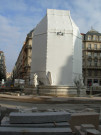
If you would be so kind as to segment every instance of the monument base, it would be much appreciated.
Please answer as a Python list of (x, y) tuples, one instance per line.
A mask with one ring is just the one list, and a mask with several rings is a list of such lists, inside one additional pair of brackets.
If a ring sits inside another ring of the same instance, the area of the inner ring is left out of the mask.
[[(38, 93), (39, 95), (43, 95), (46, 96), (44, 95), (49, 96), (77, 96), (77, 88), (73, 86), (50, 86), (46, 85), (48, 86), (38, 86)], [(86, 90), (87, 89), (84, 88), (80, 89), (80, 96), (86, 96)]]

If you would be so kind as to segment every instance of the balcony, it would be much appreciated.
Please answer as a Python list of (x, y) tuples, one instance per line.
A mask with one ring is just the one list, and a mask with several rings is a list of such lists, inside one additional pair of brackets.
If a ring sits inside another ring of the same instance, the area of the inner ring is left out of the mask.
[(27, 64), (27, 65), (24, 66), (24, 69), (27, 69), (31, 67), (31, 66)]
[(97, 43), (101, 43), (101, 40), (95, 39), (96, 40), (92, 39), (88, 39), (90, 40), (86, 39), (82, 41), (85, 42), (92, 42)]
[(85, 48), (87, 49), (83, 49), (83, 51), (96, 52), (101, 52), (101, 48), (93, 49), (95, 48)]
[(84, 64), (83, 69), (101, 69), (101, 66), (97, 65), (89, 65), (85, 66)]
[(90, 55), (86, 57), (89, 59), (92, 59), (92, 56)]
[(99, 56), (92, 56), (94, 55), (90, 56), (86, 55), (83, 59), (87, 60), (85, 59), (90, 60), (88, 59), (96, 61), (95, 60), (97, 61), (101, 59), (101, 56), (97, 55)]
[(32, 46), (30, 45), (25, 45), (25, 50), (24, 48), (25, 52), (27, 49), (32, 49)]

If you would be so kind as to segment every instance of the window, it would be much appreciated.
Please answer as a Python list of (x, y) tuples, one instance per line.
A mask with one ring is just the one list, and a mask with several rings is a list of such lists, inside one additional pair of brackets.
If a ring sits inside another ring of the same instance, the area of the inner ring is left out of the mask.
[(97, 65), (97, 62), (94, 62), (94, 66), (97, 67), (98, 63)]
[(91, 52), (88, 52), (88, 56), (91, 56)]
[(92, 66), (92, 62), (90, 61), (88, 61), (88, 66)]
[(97, 40), (97, 39), (96, 35), (93, 35), (93, 40)]
[(88, 71), (88, 76), (91, 76), (92, 75), (92, 71)]
[(101, 80), (99, 82), (101, 87)]
[(92, 59), (90, 58), (89, 57), (88, 61), (92, 62)]
[(94, 53), (94, 57), (97, 57), (97, 53)]
[(101, 58), (101, 54), (100, 52), (100, 56)]
[(97, 49), (97, 44), (94, 44), (94, 49)]
[(92, 86), (92, 79), (88, 79), (87, 81), (87, 85), (90, 86)]
[(82, 65), (85, 65), (85, 58), (82, 62)]
[(94, 71), (94, 76), (97, 76), (98, 74), (98, 72), (96, 71)]
[(99, 36), (99, 41), (101, 41), (101, 36)]
[(88, 40), (91, 40), (91, 36), (88, 36)]
[(98, 59), (96, 58), (93, 60), (96, 62), (98, 62)]
[(84, 44), (82, 42), (82, 49), (84, 49)]
[(98, 79), (94, 79), (94, 83), (98, 83)]
[(91, 49), (91, 44), (88, 44), (88, 49)]

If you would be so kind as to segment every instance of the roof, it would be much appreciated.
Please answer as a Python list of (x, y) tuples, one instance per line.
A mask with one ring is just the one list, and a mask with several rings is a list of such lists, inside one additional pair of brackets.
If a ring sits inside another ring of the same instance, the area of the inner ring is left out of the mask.
[(101, 35), (101, 33), (100, 33), (94, 29), (92, 27), (91, 30), (90, 30), (85, 34), (88, 35), (99, 35), (97, 36)]
[(27, 35), (28, 37), (32, 37), (32, 34), (34, 30), (33, 28)]
[(86, 35), (83, 33), (81, 33), (81, 35)]

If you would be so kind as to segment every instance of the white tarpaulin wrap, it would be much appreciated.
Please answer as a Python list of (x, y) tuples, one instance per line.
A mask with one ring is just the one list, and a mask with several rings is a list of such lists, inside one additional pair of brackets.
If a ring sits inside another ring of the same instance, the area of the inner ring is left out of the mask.
[[(64, 85), (73, 86), (74, 84), (74, 78), (77, 78), (78, 76), (82, 76), (82, 39), (80, 34), (79, 29), (76, 25), (71, 18), (70, 13), (70, 11), (60, 10), (48, 9), (46, 15), (36, 27), (34, 32), (33, 35), (32, 54), (31, 74), (31, 78), (33, 75), (33, 74), (37, 73), (38, 77), (39, 83), (46, 85)], [(48, 72), (50, 74), (47, 76)], [(30, 82), (33, 83), (33, 81)]]

